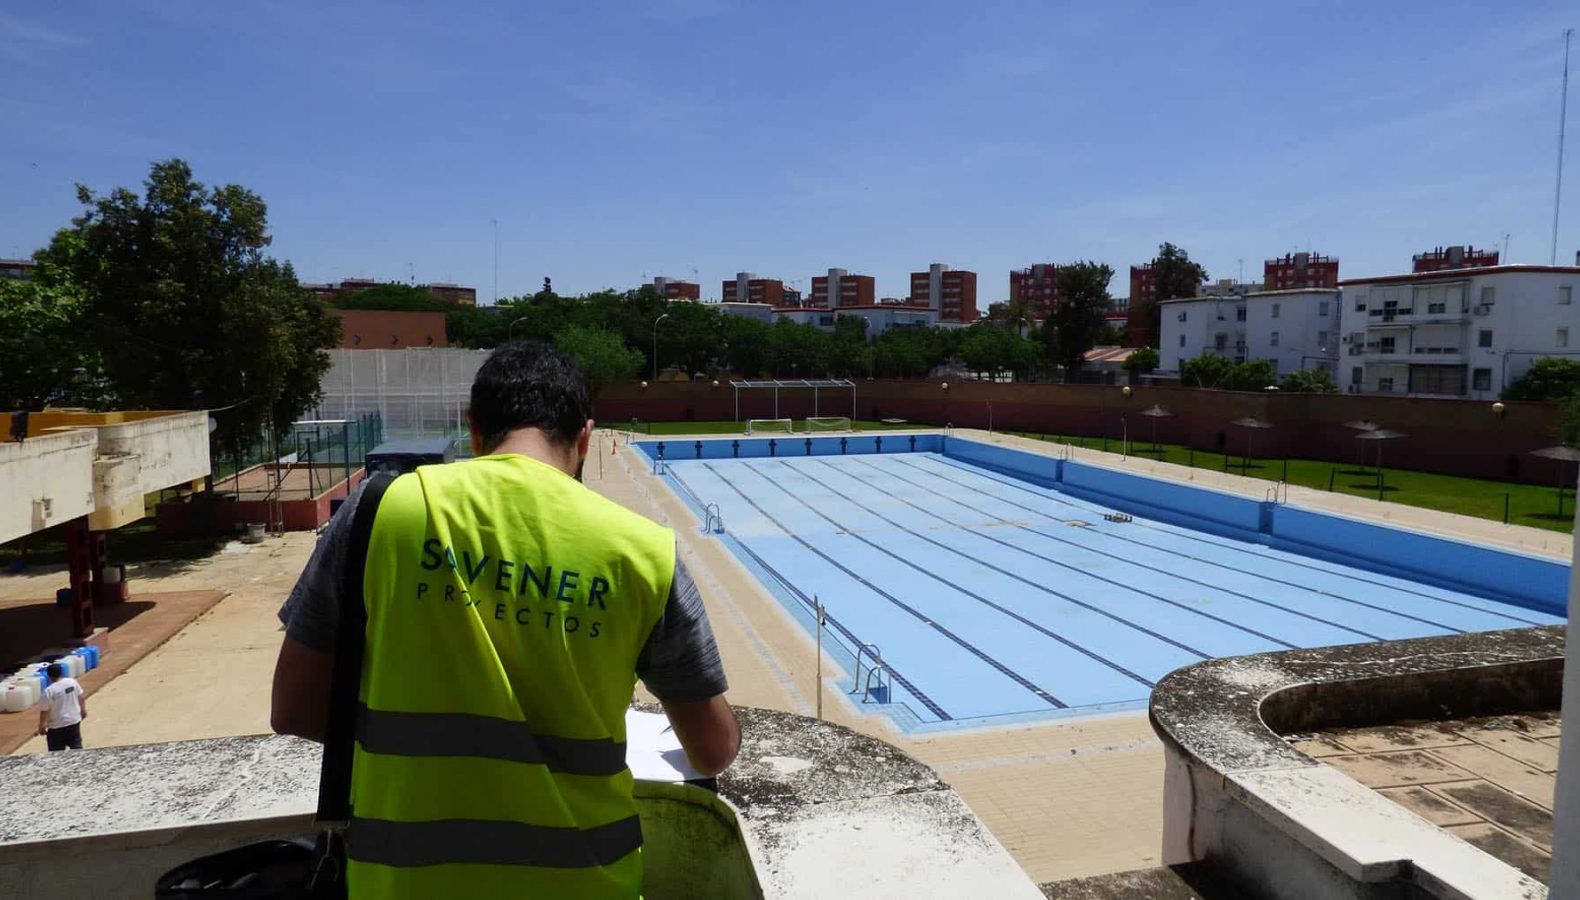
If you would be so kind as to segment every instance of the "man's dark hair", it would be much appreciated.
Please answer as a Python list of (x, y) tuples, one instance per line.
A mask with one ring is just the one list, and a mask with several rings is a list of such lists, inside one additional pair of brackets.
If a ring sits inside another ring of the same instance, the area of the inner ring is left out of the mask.
[(59, 662), (48, 664), (47, 670), (48, 676), (51, 682), (56, 681), (66, 676), (66, 667)]
[(470, 416), (485, 449), (492, 450), (513, 430), (531, 427), (542, 429), (555, 443), (568, 444), (574, 441), (591, 415), (590, 392), (582, 372), (570, 356), (547, 344), (531, 341), (506, 343), (493, 351), (478, 371), (470, 392)]

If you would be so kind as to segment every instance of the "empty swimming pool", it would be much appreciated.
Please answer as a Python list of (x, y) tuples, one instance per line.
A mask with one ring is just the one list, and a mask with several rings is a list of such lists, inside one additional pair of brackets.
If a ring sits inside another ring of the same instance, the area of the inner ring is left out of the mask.
[[(1535, 601), (1438, 577), (1438, 585), (1388, 572), (1392, 565), (1346, 564), (1342, 540), (1314, 543), (1315, 556), (1287, 549), (1302, 538), (1279, 536), (1268, 520), (1292, 508), (1112, 472), (1125, 480), (1103, 504), (1091, 482), (1078, 487), (1072, 463), (983, 445), (929, 435), (917, 451), (891, 437), (889, 449), (788, 438), (768, 442), (668, 442), (661, 469), (679, 493), (700, 508), (711, 506), (726, 525), (722, 539), (806, 627), (813, 596), (826, 606), (836, 649), (850, 669), (856, 647), (870, 643), (880, 648), (890, 689), (869, 706), (891, 714), (902, 727), (947, 727), (1140, 707), (1156, 682), (1173, 669), (1208, 658), (1264, 651), (1520, 627), (1562, 621)], [(1460, 546), (1440, 539), (1352, 523), (1402, 536), (1403, 544), (1387, 552), (1448, 553)], [(1505, 576), (1524, 577), (1528, 566), (1564, 568), (1528, 557), (1498, 553), (1488, 559), (1508, 561)], [(1536, 591), (1551, 591), (1552, 572), (1542, 567)], [(1349, 538), (1375, 544), (1376, 534)]]

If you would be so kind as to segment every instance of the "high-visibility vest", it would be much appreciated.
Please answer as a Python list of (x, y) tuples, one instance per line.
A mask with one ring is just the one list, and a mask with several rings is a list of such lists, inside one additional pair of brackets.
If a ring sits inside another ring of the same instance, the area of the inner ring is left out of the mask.
[(674, 576), (674, 533), (596, 494), (553, 466), (513, 453), (418, 469), (391, 482), (375, 517), (363, 578), (367, 623), (348, 835), (348, 883), (353, 897), (430, 897), (635, 898), (641, 890), (641, 834), (625, 757), (625, 714), (633, 695), (637, 658), (661, 614)]

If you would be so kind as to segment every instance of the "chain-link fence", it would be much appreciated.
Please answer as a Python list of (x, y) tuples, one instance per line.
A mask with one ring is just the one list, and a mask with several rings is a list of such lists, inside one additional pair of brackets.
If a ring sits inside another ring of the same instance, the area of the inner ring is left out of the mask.
[(460, 436), (466, 433), (465, 411), (473, 381), (489, 351), (454, 348), (413, 348), (389, 350), (330, 350), (331, 368), (322, 381), (323, 398), (311, 419), (350, 419), (376, 412), (390, 436)]
[(315, 419), (299, 421), (280, 434), (265, 433), (242, 447), (214, 456), (215, 490), (236, 495), (238, 499), (294, 499), (318, 496), (346, 479), (362, 467), (365, 455), (385, 439), (382, 418), (374, 412), (347, 419)]

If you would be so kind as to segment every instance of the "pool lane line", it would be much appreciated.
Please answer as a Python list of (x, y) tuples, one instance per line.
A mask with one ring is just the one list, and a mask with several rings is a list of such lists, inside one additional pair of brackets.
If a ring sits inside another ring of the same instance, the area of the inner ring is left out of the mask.
[(823, 560), (950, 640), (1053, 707), (1063, 709), (1069, 706), (1057, 697), (1012, 670), (1001, 662), (890, 593), (842, 564), (787, 527), (734, 484), (730, 479), (715, 469), (711, 463), (703, 462), (704, 466), (757, 511), (788, 536)]
[[(872, 515), (913, 536), (1049, 595), (1090, 611), (1203, 659), (1211, 659), (1213, 655), (1174, 639), (1109, 611), (1053, 589), (911, 529), (799, 468), (791, 466), (792, 470), (818, 484)], [(1078, 568), (1047, 558), (973, 529), (968, 529), (969, 533), (1041, 560), (1087, 575)], [(885, 497), (898, 501), (948, 524), (948, 520), (873, 483), (870, 487)], [(1095, 579), (1165, 602), (1192, 613), (1190, 608), (1107, 578), (1091, 576)], [(824, 460), (814, 458), (814, 461), (848, 477), (854, 477)], [(1249, 632), (1290, 649), (1296, 646), (1256, 632)], [(1229, 624), (1226, 620), (1216, 620)]]
[(1105, 657), (1062, 636), (998, 604), (987, 598), (951, 581), (888, 549), (836, 521), (780, 484), (756, 466), (748, 463), (746, 467), (838, 529), (884, 554), (919, 572), (928, 578), (948, 586), (963, 595), (968, 596), (1099, 663), (1151, 688), (1155, 686), (1154, 682)]
[[(1052, 558), (968, 527), (970, 533), (1041, 561), (1152, 599), (1265, 640), (1287, 649), (1298, 649), (1298, 645), (1124, 582), (1087, 571), (1074, 564)], [(980, 560), (972, 560), (1045, 592), (1069, 601), (1206, 659), (1211, 659), (1213, 655), (1181, 643), (1132, 621), (1059, 592)], [(911, 502), (873, 482), (871, 487), (888, 497), (948, 524), (955, 523), (925, 507)], [(852, 458), (853, 462), (859, 463), (890, 477), (913, 484), (897, 474), (871, 464), (859, 458)], [(917, 536), (932, 543), (938, 543), (869, 509), (868, 511)], [(1002, 523), (1007, 520), (979, 510), (974, 510)], [(817, 461), (837, 472), (842, 470), (824, 460)], [(936, 495), (949, 502), (966, 505), (947, 496)], [(957, 549), (938, 544), (963, 556), (968, 556)]]
[[(802, 590), (747, 545), (745, 539), (733, 535), (735, 543), (759, 565), (795, 595), (802, 603), (815, 610), (817, 604)], [(953, 721), (954, 717), (891, 665), (885, 664), (884, 668), (892, 680), (900, 685), (913, 695), (930, 711), (942, 721)], [(860, 639), (824, 608), (824, 620), (833, 626), (854, 647), (864, 646)], [(671, 469), (670, 474), (689, 492), (693, 490)], [(775, 526), (791, 536), (796, 537), (774, 521)]]
[[(972, 506), (966, 502), (938, 494), (945, 499), (978, 513), (1011, 524), (1015, 527), (1060, 543), (1070, 545), (1086, 551), (1120, 561), (1128, 565), (1158, 573), (1219, 592), (1244, 599), (1265, 606), (1276, 609), (1348, 632), (1375, 641), (1385, 640), (1384, 637), (1307, 612), (1292, 608), (1242, 592), (1236, 591), (1160, 567), (1151, 565), (1129, 558), (1095, 548), (1025, 525), (1016, 524), (991, 513)], [(1055, 521), (1066, 521), (1045, 513), (1002, 498), (995, 498), (1009, 504), (1032, 512)], [(910, 481), (897, 473), (889, 472), (892, 476), (924, 490), (932, 490), (927, 486)], [(1189, 559), (1198, 559), (1185, 554), (1164, 550), (1143, 544), (1154, 550)], [(1464, 633), (1458, 629), (1453, 629), (1430, 622), (1424, 623), (1459, 633)], [(1371, 605), (1340, 597), (1334, 598), (1364, 606)], [(918, 470), (937, 478), (943, 477), (923, 469)], [(1403, 615), (1379, 608), (1379, 611), (1401, 616)], [(1319, 593), (1297, 585), (1292, 585), (1308, 592)], [(901, 463), (912, 468), (919, 468), (902, 460)], [(1210, 564), (1208, 560), (1197, 560)], [(1408, 616), (1403, 618), (1414, 618)]]
[[(1436, 595), (1411, 587), (1395, 585), (1319, 565), (1316, 561), (1304, 561), (1277, 556), (1258, 550), (1255, 545), (1243, 547), (1223, 543), (1208, 536), (1194, 533), (1188, 528), (1137, 520), (1136, 525), (1166, 534), (1220, 548), (1238, 551), (1255, 557), (1422, 598), (1534, 626), (1541, 626), (1553, 623), (1533, 620), (1498, 610), (1492, 610), (1462, 601)], [(935, 457), (942, 464), (1024, 492), (1036, 497), (1089, 512), (1100, 512), (1103, 508), (1080, 498), (1072, 497), (1054, 489), (1049, 489), (1060, 496), (1045, 495), (1015, 480), (1005, 480), (990, 471), (967, 465), (942, 455), (926, 454)], [(1170, 550), (1108, 532), (1098, 532), (1113, 538), (1192, 559), (1200, 559), (1180, 551)], [(1209, 564), (1263, 578), (1269, 577), (1210, 560), (1200, 560)], [(1524, 610), (1520, 605), (1510, 601), (1477, 597), (1485, 601)], [(1021, 506), (1012, 501), (997, 495), (990, 495), (1012, 505)], [(1350, 599), (1330, 592), (1317, 591), (1331, 596)], [(1043, 512), (1038, 513), (1044, 517), (1062, 521)], [(1402, 576), (1386, 576), (1407, 582)], [(1360, 568), (1354, 565), (1345, 568)]]

